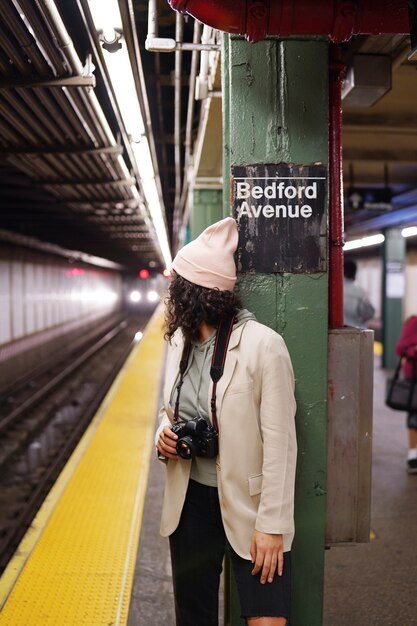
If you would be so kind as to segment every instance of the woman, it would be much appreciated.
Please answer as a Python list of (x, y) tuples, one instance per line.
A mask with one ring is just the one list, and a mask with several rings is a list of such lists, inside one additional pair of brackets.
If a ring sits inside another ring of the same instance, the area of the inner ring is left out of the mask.
[[(417, 372), (417, 316), (411, 316), (404, 324), (399, 341), (396, 346), (397, 356), (404, 356), (403, 371), (405, 378), (411, 379), (416, 376)], [(407, 416), (407, 422), (409, 446), (407, 464), (409, 473), (417, 473), (417, 412), (409, 412)]]
[[(195, 240), (180, 250), (173, 262), (173, 276), (167, 300), (166, 337), (170, 342), (161, 423), (155, 438), (157, 450), (166, 464), (166, 482), (160, 534), (170, 537), (170, 542), (177, 626), (212, 626), (217, 624), (219, 580), (225, 548), (228, 543), (243, 616), (249, 626), (284, 626), (288, 624), (290, 605), (290, 550), (294, 532), (293, 509), (296, 456), (294, 378), (290, 359), (283, 339), (271, 329), (257, 322), (252, 314), (242, 308), (234, 289), (236, 278), (234, 256), (238, 241), (237, 224), (232, 218), (226, 218), (208, 228)], [(186, 457), (194, 443), (181, 430), (194, 425), (196, 416), (210, 425), (207, 435), (210, 443), (195, 447), (203, 456)], [(213, 349), (223, 369), (221, 377), (214, 383), (216, 368), (212, 362)], [(216, 447), (218, 430), (218, 454), (210, 438), (214, 432)], [(224, 335), (227, 346), (220, 346)]]

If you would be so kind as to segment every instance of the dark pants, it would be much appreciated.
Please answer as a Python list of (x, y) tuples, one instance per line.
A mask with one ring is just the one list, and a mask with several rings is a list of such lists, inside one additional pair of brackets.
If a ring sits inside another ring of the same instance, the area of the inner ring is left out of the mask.
[[(226, 539), (222, 521), (217, 489), (205, 486), (190, 480), (180, 522), (177, 529), (170, 537), (170, 543), (177, 626), (218, 626), (218, 598), (220, 578), (226, 543)], [(241, 603), (242, 615), (248, 616), (282, 616), (289, 617), (291, 569), (290, 553), (284, 553), (284, 573), (282, 577), (274, 576), (274, 582), (260, 585), (260, 574), (255, 577), (251, 575), (252, 563), (241, 558), (230, 548), (233, 568)]]
[(170, 537), (170, 543), (177, 626), (218, 626), (218, 601), (219, 585), (226, 540), (221, 517), (217, 489), (213, 488), (206, 488), (202, 497), (200, 485), (191, 479), (178, 528)]
[(410, 429), (417, 429), (417, 412), (415, 411), (411, 412), (409, 412), (407, 416), (407, 428)]

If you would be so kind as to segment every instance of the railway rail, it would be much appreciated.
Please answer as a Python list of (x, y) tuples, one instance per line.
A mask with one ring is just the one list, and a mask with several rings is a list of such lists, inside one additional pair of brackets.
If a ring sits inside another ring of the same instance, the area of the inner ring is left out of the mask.
[(142, 331), (148, 318), (136, 317), (120, 320), (104, 333), (71, 351), (63, 358), (46, 365), (26, 379), (20, 381), (3, 394), (0, 404), (0, 572), (3, 571), (43, 501), (95, 413), (114, 379), (135, 343), (135, 336), (138, 331)]

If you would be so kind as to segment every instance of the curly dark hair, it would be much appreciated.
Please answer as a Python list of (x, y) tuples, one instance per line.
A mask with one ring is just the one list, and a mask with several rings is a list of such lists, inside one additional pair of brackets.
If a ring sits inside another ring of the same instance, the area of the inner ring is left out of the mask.
[(165, 338), (168, 342), (176, 330), (180, 327), (185, 340), (199, 340), (199, 324), (204, 321), (209, 325), (217, 327), (222, 319), (228, 316), (235, 315), (241, 307), (240, 297), (234, 291), (221, 291), (217, 288), (212, 289), (200, 286), (190, 282), (174, 272), (165, 301), (166, 308), (165, 315)]

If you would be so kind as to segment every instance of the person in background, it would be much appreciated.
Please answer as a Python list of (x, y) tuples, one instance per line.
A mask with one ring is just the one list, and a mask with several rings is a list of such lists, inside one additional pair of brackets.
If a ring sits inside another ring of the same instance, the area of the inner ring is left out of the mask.
[[(166, 338), (169, 342), (167, 359), (163, 407), (155, 440), (160, 459), (166, 464), (166, 478), (161, 530), (162, 536), (169, 536), (177, 626), (216, 626), (218, 622), (218, 595), (223, 556), (228, 543), (240, 602), (241, 614), (249, 626), (283, 626), (289, 623), (291, 566), (290, 550), (294, 532), (293, 512), (296, 453), (294, 377), (290, 358), (282, 336), (257, 321), (253, 314), (241, 308), (240, 299), (234, 290), (236, 279), (235, 253), (238, 242), (237, 224), (231, 217), (210, 226), (197, 238), (179, 251), (172, 265), (172, 278), (166, 303)], [(187, 438), (182, 431), (196, 432), (197, 424), (203, 425), (208, 438), (210, 428), (210, 445), (201, 446), (191, 434)], [(222, 358), (223, 376), (213, 385), (216, 355)], [(225, 327), (230, 341), (223, 343)]]
[[(407, 319), (404, 324), (399, 340), (396, 346), (396, 351), (399, 356), (404, 356), (403, 365), (403, 373), (405, 378), (412, 379), (416, 373), (417, 365), (417, 316), (415, 315)], [(407, 422), (409, 446), (407, 464), (409, 473), (417, 473), (417, 412), (409, 412), (407, 416)]]
[(357, 267), (356, 263), (351, 260), (344, 260), (344, 324), (348, 326), (366, 328), (366, 322), (373, 318), (375, 311), (374, 307), (370, 302), (364, 289), (355, 283)]

